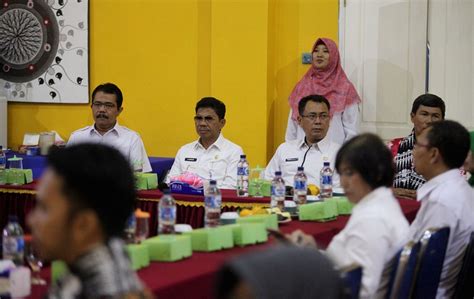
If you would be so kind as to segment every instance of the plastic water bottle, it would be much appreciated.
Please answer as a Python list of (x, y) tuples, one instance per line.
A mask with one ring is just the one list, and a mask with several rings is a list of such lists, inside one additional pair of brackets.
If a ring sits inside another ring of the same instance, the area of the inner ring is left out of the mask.
[(217, 183), (216, 180), (211, 180), (208, 188), (206, 188), (204, 196), (205, 200), (205, 215), (204, 217), (205, 227), (215, 227), (219, 225), (220, 219), (221, 209), (221, 205), (222, 199), (220, 191), (217, 187)]
[(294, 177), (294, 181), (293, 198), (296, 204), (298, 205), (305, 204), (307, 200), (307, 177), (304, 172), (304, 167), (298, 167), (297, 172)]
[(127, 220), (126, 226), (124, 231), (125, 237), (124, 237), (127, 244), (131, 244), (135, 243), (136, 225), (136, 219), (135, 212), (132, 212), (132, 213), (128, 219)]
[(333, 171), (330, 167), (330, 163), (328, 162), (324, 162), (324, 165), (320, 172), (320, 197), (322, 200), (330, 198), (332, 198), (333, 190)]
[(0, 146), (0, 184), (6, 184), (6, 175), (5, 171), (6, 167), (6, 156), (2, 146)]
[(23, 265), (24, 259), (24, 236), (22, 227), (18, 224), (18, 218), (15, 216), (9, 216), (8, 224), (6, 226), (3, 231), (2, 245), (3, 251), (3, 259), (11, 260), (17, 265)]
[(158, 215), (159, 222), (158, 233), (161, 234), (174, 234), (174, 226), (176, 222), (176, 204), (174, 198), (172, 197), (169, 189), (165, 189), (163, 197), (159, 200)]
[(276, 170), (274, 179), (272, 180), (271, 193), (271, 206), (272, 208), (277, 207), (282, 211), (284, 210), (285, 190), (286, 192), (285, 182), (281, 175), (282, 175), (281, 171), (277, 171)]
[(246, 159), (246, 155), (240, 155), (240, 160), (237, 165), (237, 196), (242, 197), (248, 197), (249, 175), (249, 165)]

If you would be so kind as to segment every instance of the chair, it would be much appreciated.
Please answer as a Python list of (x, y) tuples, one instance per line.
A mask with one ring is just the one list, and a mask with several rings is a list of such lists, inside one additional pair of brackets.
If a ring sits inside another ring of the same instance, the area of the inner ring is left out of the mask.
[(449, 238), (450, 231), (449, 227), (439, 228), (440, 229), (433, 228), (426, 230), (419, 242), (421, 247), (416, 270), (414, 286), (412, 292), (412, 298), (435, 298), (437, 291), (440, 279), (447, 247)]
[(471, 234), (469, 243), (466, 249), (463, 261), (462, 267), (458, 276), (458, 280), (456, 286), (454, 299), (474, 298), (474, 237), (474, 232)]
[(361, 286), (362, 274), (362, 267), (356, 264), (353, 264), (349, 266), (341, 269), (341, 275), (342, 279), (351, 299), (355, 299), (359, 298), (359, 294)]
[(395, 262), (392, 270), (389, 284), (387, 289), (386, 298), (395, 299), (402, 299), (409, 298), (411, 289), (412, 289), (414, 277), (421, 245), (421, 243), (419, 242), (410, 241), (405, 245), (395, 257)]

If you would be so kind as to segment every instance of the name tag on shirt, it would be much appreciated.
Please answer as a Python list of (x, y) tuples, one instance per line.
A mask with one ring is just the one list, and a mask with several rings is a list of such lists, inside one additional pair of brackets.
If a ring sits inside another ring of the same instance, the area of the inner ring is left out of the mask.
[(300, 160), (297, 158), (288, 158), (284, 161), (287, 162), (294, 162)]
[(185, 158), (185, 161), (190, 162), (196, 162), (197, 160), (197, 158)]

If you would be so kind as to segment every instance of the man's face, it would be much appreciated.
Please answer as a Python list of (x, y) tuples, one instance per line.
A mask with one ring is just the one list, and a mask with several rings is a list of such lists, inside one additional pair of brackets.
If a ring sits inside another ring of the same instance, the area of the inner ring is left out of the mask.
[(413, 161), (416, 172), (422, 175), (428, 179), (428, 173), (431, 166), (430, 161), (432, 157), (432, 152), (433, 148), (429, 144), (427, 137), (427, 135), (431, 128), (426, 128), (428, 129), (423, 130), (421, 134), (417, 139), (413, 151)]
[(28, 216), (27, 222), (32, 232), (33, 242), (38, 249), (41, 258), (47, 260), (64, 259), (64, 255), (69, 251), (71, 224), (69, 217), (69, 203), (64, 197), (61, 191), (62, 182), (60, 177), (51, 169), (47, 169), (40, 181), (38, 188), (36, 205), (34, 209)]
[(426, 127), (433, 122), (439, 121), (443, 119), (441, 109), (437, 107), (431, 107), (420, 105), (417, 110), (415, 114), (411, 113), (411, 120), (414, 125), (415, 131), (415, 136), (419, 136)]
[(116, 100), (116, 95), (114, 94), (105, 93), (101, 91), (96, 93), (94, 98), (92, 102), (92, 111), (94, 120), (97, 127), (101, 129), (111, 129), (115, 125), (117, 117), (119, 116), (123, 109), (123, 107), (118, 108)]
[(308, 142), (313, 143), (318, 142), (326, 136), (329, 127), (330, 119), (329, 114), (329, 110), (325, 103), (321, 103), (312, 101), (307, 101), (303, 114), (303, 115), (298, 116), (298, 122), (304, 131)]
[(221, 130), (225, 124), (225, 119), (220, 120), (214, 109), (210, 108), (199, 108), (194, 118), (196, 131), (200, 138), (207, 140), (217, 139), (219, 135)]

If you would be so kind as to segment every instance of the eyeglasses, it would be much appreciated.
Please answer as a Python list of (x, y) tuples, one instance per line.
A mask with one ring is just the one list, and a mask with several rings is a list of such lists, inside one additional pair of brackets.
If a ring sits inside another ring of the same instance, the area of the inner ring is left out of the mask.
[(301, 117), (309, 119), (310, 121), (314, 121), (319, 118), (322, 121), (328, 120), (329, 116), (327, 113), (315, 114), (317, 113), (310, 113), (312, 114), (302, 115), (301, 116)]
[(100, 102), (94, 101), (92, 104), (93, 107), (99, 109), (102, 105), (105, 109), (110, 110), (116, 107), (116, 105), (112, 103), (108, 102), (102, 103), (104, 102)]
[(200, 116), (195, 116), (194, 119), (195, 122), (199, 122), (204, 121), (207, 123), (211, 122), (215, 119), (211, 116), (204, 116), (206, 117)]

